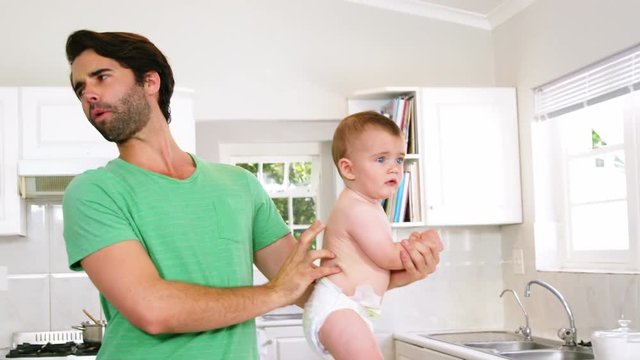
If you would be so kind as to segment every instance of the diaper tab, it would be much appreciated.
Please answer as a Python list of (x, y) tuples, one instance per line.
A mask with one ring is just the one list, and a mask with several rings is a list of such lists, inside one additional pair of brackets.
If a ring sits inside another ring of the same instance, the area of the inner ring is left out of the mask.
[(368, 284), (364, 284), (356, 287), (354, 294), (350, 298), (360, 305), (368, 317), (373, 318), (381, 316), (381, 302), (382, 298), (374, 292), (372, 287)]

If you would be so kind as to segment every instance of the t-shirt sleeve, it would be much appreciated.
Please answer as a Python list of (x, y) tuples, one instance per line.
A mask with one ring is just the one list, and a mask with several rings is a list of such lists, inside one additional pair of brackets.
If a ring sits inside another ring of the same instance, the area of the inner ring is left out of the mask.
[(252, 174), (248, 173), (249, 185), (254, 195), (254, 208), (253, 235), (254, 251), (260, 250), (286, 235), (291, 231), (285, 223), (278, 211), (273, 201), (266, 192), (262, 186)]
[(118, 205), (113, 194), (109, 194), (105, 181), (97, 181), (97, 177), (89, 172), (75, 178), (67, 188), (63, 200), (64, 237), (68, 256), (69, 268), (76, 271), (82, 270), (80, 260), (94, 252), (115, 243), (125, 240), (138, 239), (133, 230), (131, 224), (122, 208)]

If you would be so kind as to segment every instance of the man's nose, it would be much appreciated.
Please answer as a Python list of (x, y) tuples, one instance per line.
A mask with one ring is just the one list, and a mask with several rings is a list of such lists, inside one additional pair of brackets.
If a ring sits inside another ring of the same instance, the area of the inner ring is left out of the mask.
[(82, 100), (87, 102), (88, 103), (93, 103), (98, 101), (99, 99), (98, 93), (94, 89), (87, 86), (84, 90), (82, 97)]

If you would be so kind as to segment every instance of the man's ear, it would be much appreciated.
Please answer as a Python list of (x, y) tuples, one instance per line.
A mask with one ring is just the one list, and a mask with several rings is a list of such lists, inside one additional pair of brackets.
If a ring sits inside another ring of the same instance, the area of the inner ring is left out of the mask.
[(161, 80), (159, 74), (155, 71), (150, 71), (145, 74), (143, 79), (143, 83), (145, 90), (148, 95), (153, 95), (158, 93), (160, 89)]
[(345, 180), (355, 180), (355, 175), (353, 172), (352, 164), (350, 160), (346, 158), (341, 158), (338, 162), (338, 168), (340, 172), (340, 173)]

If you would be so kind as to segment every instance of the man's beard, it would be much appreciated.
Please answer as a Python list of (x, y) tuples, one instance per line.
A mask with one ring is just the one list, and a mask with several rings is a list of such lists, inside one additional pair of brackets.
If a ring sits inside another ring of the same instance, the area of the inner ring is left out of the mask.
[(125, 143), (141, 130), (149, 122), (151, 109), (148, 103), (142, 86), (134, 84), (126, 94), (120, 98), (117, 104), (113, 105), (101, 103), (96, 103), (92, 104), (91, 109), (95, 107), (110, 111), (111, 118), (96, 123), (95, 121), (90, 118), (90, 122), (102, 135), (106, 140), (120, 144)]

